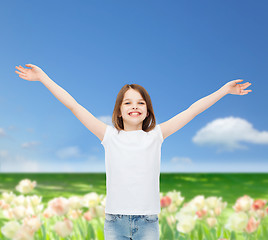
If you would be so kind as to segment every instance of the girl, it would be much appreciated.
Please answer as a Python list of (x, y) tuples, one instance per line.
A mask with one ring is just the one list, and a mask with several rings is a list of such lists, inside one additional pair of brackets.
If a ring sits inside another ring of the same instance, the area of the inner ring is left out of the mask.
[(107, 125), (96, 118), (84, 108), (67, 92), (49, 78), (42, 69), (32, 64), (25, 64), (31, 69), (23, 68), (22, 66), (16, 67), (19, 71), (14, 71), (23, 79), (30, 81), (40, 81), (51, 91), (54, 96), (73, 112), (73, 113), (90, 131), (98, 137), (105, 149), (106, 187), (106, 198), (104, 232), (105, 240), (121, 240), (125, 239), (142, 240), (155, 240), (159, 239), (159, 226), (158, 215), (160, 211), (159, 181), (160, 171), (161, 147), (163, 140), (184, 126), (199, 114), (208, 108), (224, 96), (228, 94), (243, 95), (247, 94), (252, 90), (245, 90), (252, 83), (237, 84), (244, 81), (240, 79), (231, 81), (227, 83), (217, 91), (193, 103), (189, 108), (163, 123), (156, 125), (155, 117), (150, 97), (148, 93), (142, 86), (135, 84), (128, 84), (124, 85), (118, 94), (115, 105), (112, 118), (113, 126)]

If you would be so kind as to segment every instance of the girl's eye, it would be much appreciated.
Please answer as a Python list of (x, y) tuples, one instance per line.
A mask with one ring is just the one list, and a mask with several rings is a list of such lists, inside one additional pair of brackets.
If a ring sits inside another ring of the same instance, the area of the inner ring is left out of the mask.
[[(139, 103), (143, 104), (145, 103), (141, 102)], [(129, 102), (125, 103), (125, 104), (129, 104), (127, 103)]]

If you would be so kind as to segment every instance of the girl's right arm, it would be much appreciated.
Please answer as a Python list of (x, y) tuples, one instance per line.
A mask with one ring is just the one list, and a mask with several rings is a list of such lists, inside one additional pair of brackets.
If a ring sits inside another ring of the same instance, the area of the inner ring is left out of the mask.
[(22, 72), (14, 71), (22, 78), (29, 81), (39, 81), (43, 83), (59, 101), (63, 103), (66, 107), (70, 109), (77, 118), (94, 134), (102, 141), (104, 136), (107, 125), (93, 116), (92, 114), (79, 104), (77, 102), (70, 94), (50, 79), (44, 71), (40, 68), (32, 64), (26, 64), (27, 67), (31, 67), (33, 69), (27, 69), (20, 66), (16, 68)]

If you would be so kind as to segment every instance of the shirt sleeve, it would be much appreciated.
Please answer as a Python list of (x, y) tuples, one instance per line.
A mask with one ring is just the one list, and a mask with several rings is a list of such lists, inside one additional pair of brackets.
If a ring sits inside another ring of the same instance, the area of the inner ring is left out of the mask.
[(160, 140), (162, 144), (164, 140), (161, 128), (159, 124), (157, 125), (156, 126), (156, 130), (160, 139)]
[(102, 145), (105, 146), (109, 139), (112, 131), (113, 131), (113, 127), (109, 125), (107, 125), (104, 136), (103, 140), (101, 142)]

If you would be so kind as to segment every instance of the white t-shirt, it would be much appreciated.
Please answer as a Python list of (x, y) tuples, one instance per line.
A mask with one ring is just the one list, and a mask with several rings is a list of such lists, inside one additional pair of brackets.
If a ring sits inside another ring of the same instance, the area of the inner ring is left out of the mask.
[(159, 124), (153, 130), (146, 132), (142, 130), (128, 131), (121, 130), (120, 132), (113, 126), (107, 125), (106, 131), (102, 142), (100, 143), (104, 146), (105, 152), (106, 184), (106, 202), (105, 213), (129, 215), (146, 215), (159, 214), (161, 210), (160, 204), (159, 185), (161, 154), (161, 146), (164, 139)]

